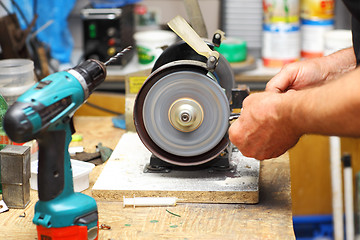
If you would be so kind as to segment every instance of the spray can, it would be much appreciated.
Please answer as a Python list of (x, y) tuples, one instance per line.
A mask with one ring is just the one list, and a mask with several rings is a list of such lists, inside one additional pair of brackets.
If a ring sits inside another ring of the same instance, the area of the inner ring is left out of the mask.
[(302, 36), (301, 47), (301, 57), (305, 58), (309, 58), (320, 57), (324, 55), (325, 41), (325, 34), (334, 28), (334, 19), (324, 20), (313, 20), (301, 19), (301, 32)]
[(285, 64), (297, 61), (300, 59), (300, 35), (299, 31), (300, 29), (299, 24), (274, 24), (266, 25), (266, 23), (263, 27), (263, 40), (262, 57), (264, 66), (269, 67), (274, 67), (274, 68), (283, 66)]
[(298, 23), (299, 21), (299, 0), (263, 0), (264, 24), (284, 23)]
[(334, 17), (334, 12), (335, 0), (301, 0), (300, 9), (300, 16), (302, 19), (315, 20), (326, 20), (333, 19)]
[(300, 10), (301, 24), (301, 37), (302, 35), (301, 44), (301, 57), (306, 58), (320, 57), (324, 55), (325, 41), (325, 34), (334, 28), (334, 10), (335, 0), (301, 0)]
[(298, 61), (300, 58), (300, 34), (299, 11), (299, 0), (263, 0), (263, 8), (264, 12), (263, 25), (263, 35), (262, 58), (264, 66), (269, 67), (280, 67), (287, 63)]

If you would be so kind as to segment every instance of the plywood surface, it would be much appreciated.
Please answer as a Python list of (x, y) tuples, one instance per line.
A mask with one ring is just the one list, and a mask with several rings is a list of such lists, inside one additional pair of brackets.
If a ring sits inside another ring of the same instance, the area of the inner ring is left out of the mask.
[[(106, 224), (112, 228), (108, 230), (100, 230), (98, 239), (225, 239), (295, 239), (292, 224), (289, 164), (288, 154), (279, 158), (261, 162), (260, 183), (259, 204), (215, 204), (181, 203), (173, 207), (165, 207), (123, 208), (121, 201), (114, 201), (98, 200), (99, 224)], [(37, 200), (37, 191), (31, 190), (31, 201), (26, 209), (12, 209), (8, 212), (0, 214), (0, 233), (1, 239), (37, 239), (35, 225), (31, 223), (34, 215), (34, 206)], [(112, 128), (111, 118), (98, 119), (97, 123), (93, 124), (94, 118), (80, 117), (75, 122), (78, 133), (83, 134), (84, 138), (83, 142), (86, 149), (92, 149), (94, 142), (101, 141), (105, 145), (114, 147), (121, 136), (122, 130)], [(99, 165), (90, 173), (90, 188), (94, 184), (105, 166)], [(91, 195), (91, 190), (87, 189), (83, 192)], [(112, 138), (118, 137), (117, 141), (113, 142)], [(181, 217), (173, 215), (167, 211), (177, 214)], [(89, 139), (90, 135), (97, 139)], [(101, 119), (102, 124), (98, 123)]]
[(258, 185), (260, 161), (242, 156), (240, 152), (233, 152), (231, 158), (232, 170), (224, 171), (217, 171), (211, 168), (192, 170), (178, 170), (174, 169), (166, 173), (154, 173), (144, 172), (144, 169), (149, 161), (151, 153), (142, 143), (136, 133), (128, 133), (123, 135), (102, 173), (95, 184), (92, 193), (97, 199), (120, 200), (123, 196), (130, 197), (134, 195), (138, 197), (178, 197), (183, 202), (225, 203), (257, 203), (259, 190)]

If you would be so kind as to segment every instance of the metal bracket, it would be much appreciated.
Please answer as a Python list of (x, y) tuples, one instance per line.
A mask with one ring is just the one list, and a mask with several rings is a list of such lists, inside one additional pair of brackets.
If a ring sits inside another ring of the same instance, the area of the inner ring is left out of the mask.
[(143, 172), (146, 173), (169, 173), (173, 170), (188, 171), (201, 170), (208, 169), (209, 173), (223, 171), (227, 171), (231, 172), (235, 170), (237, 165), (230, 164), (230, 160), (234, 149), (231, 143), (229, 145), (222, 153), (212, 160), (202, 165), (192, 166), (180, 166), (168, 163), (158, 158), (154, 155), (151, 155), (150, 159), (150, 163), (145, 165)]
[(213, 42), (214, 46), (219, 47), (224, 39), (225, 39), (225, 33), (223, 31), (219, 30), (217, 30), (214, 34), (212, 40), (212, 44)]
[(232, 89), (232, 101), (231, 106), (230, 104), (231, 109), (240, 109), (242, 108), (242, 104), (244, 100), (250, 93), (250, 89), (245, 85), (243, 85), (236, 89)]

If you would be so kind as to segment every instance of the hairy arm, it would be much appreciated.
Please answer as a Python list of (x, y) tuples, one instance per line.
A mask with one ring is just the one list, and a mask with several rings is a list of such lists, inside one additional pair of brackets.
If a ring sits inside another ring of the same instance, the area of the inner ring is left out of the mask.
[(337, 78), (343, 74), (354, 69), (356, 65), (356, 60), (353, 48), (346, 48), (348, 49), (341, 50), (328, 56), (306, 60), (285, 65), (278, 74), (269, 81), (266, 87), (266, 91), (279, 92), (285, 92), (291, 89), (296, 90), (317, 86)]
[[(289, 120), (295, 123), (295, 127), (299, 129), (301, 133), (310, 133), (328, 135), (334, 135), (354, 137), (360, 137), (360, 67), (338, 79), (320, 87), (315, 88), (302, 91), (298, 91), (288, 95), (284, 95), (286, 99), (285, 108), (288, 108), (291, 113), (289, 116)], [(289, 100), (294, 103), (289, 104)]]
[(355, 137), (360, 136), (360, 67), (350, 72), (335, 80), (319, 86), (296, 91), (288, 91), (284, 93), (274, 92), (267, 92), (252, 94), (244, 100), (243, 109), (241, 115), (231, 126), (229, 130), (229, 135), (231, 142), (246, 156), (253, 157), (260, 160), (267, 159), (279, 156), (295, 145), (302, 135), (310, 133), (315, 134), (347, 136)]

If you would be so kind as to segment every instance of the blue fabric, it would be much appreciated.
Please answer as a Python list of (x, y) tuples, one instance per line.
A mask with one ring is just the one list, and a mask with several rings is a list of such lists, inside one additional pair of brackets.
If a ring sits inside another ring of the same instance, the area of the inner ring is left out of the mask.
[(142, 0), (92, 0), (91, 2), (93, 7), (96, 8), (116, 8), (121, 7), (128, 4), (133, 4), (138, 2)]
[[(67, 18), (76, 3), (76, 0), (63, 0), (59, 1), (55, 0), (37, 0), (37, 10), (38, 18), (34, 30), (35, 31), (52, 19), (53, 23), (47, 28), (38, 34), (37, 38), (41, 41), (47, 44), (50, 48), (51, 56), (56, 59), (61, 63), (68, 63), (70, 62), (73, 45), (73, 40), (69, 28), (68, 30)], [(24, 14), (28, 22), (30, 23), (34, 16), (33, 4), (34, 0), (15, 0)], [(13, 9), (16, 14), (23, 29), (27, 27), (23, 19), (15, 7), (13, 5)]]
[(126, 129), (126, 122), (124, 118), (124, 115), (119, 115), (121, 116), (114, 117), (112, 118), (112, 122), (114, 126), (114, 127), (122, 129)]

